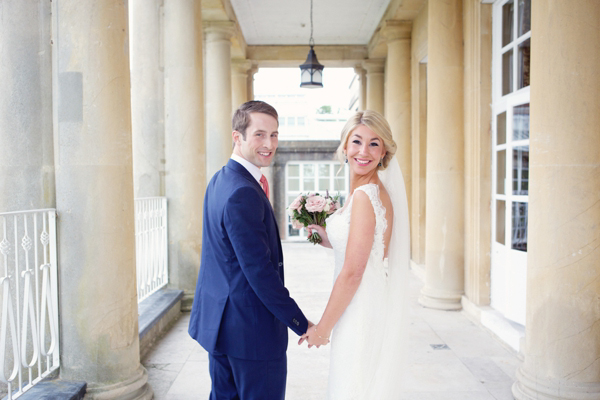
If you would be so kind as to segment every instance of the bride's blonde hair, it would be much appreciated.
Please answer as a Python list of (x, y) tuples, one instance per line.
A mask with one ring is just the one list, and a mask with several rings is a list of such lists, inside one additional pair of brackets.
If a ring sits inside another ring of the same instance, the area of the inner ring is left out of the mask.
[(344, 164), (345, 158), (344, 150), (346, 149), (348, 140), (351, 134), (358, 126), (363, 125), (370, 129), (382, 139), (385, 147), (386, 153), (382, 161), (382, 166), (378, 170), (386, 169), (391, 159), (396, 152), (397, 146), (393, 138), (390, 126), (384, 117), (378, 112), (371, 110), (357, 111), (347, 122), (341, 132), (341, 141), (336, 153), (340, 161)]

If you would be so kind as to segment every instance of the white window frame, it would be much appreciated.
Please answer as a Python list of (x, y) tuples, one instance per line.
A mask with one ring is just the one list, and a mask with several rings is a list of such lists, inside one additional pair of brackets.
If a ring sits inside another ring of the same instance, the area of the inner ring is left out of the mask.
[[(310, 190), (310, 192), (317, 192), (323, 195), (325, 194), (325, 189), (319, 190), (319, 182), (318, 167), (325, 164), (330, 165), (329, 187), (334, 187), (335, 177), (338, 176), (338, 170), (342, 165), (343, 169), (339, 174), (344, 174), (344, 184), (345, 190), (335, 191), (330, 191), (329, 194), (333, 196), (340, 194), (345, 200), (348, 196), (349, 178), (348, 169), (346, 165), (336, 161), (316, 161), (287, 161), (285, 168), (285, 188), (286, 214), (287, 216), (287, 206), (289, 206), (289, 197), (309, 192), (309, 190), (304, 189), (304, 165), (310, 164), (315, 166), (315, 190)], [(299, 190), (289, 190), (289, 165), (299, 165)], [(301, 229), (298, 236), (290, 236), (289, 233), (291, 225), (291, 220), (288, 214), (287, 219), (285, 237), (290, 240), (305, 240), (307, 237), (306, 229)]]

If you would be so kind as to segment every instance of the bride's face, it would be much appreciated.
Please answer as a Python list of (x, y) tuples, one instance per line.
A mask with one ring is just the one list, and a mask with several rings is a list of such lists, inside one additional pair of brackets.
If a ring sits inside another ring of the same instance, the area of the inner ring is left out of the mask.
[(386, 154), (384, 143), (382, 138), (365, 125), (360, 125), (350, 133), (346, 146), (346, 154), (350, 168), (355, 174), (364, 175), (369, 173), (376, 169), (380, 161)]

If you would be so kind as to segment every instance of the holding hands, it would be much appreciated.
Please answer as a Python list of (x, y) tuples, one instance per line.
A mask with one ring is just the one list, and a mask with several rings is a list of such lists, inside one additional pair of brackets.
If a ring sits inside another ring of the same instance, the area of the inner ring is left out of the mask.
[(316, 346), (318, 348), (323, 345), (327, 345), (330, 341), (329, 339), (330, 333), (326, 334), (318, 330), (318, 325), (313, 325), (312, 327), (310, 326), (305, 334), (303, 334), (298, 343), (300, 346), (305, 340), (308, 344), (308, 347)]

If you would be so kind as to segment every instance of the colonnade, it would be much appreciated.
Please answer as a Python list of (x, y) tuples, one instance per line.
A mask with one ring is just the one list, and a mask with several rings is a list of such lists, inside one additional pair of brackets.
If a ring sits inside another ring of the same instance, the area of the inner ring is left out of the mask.
[[(250, 60), (232, 58), (233, 22), (202, 22), (201, 2), (188, 0), (110, 0), (98, 9), (75, 0), (63, 0), (38, 6), (21, 0), (7, 0), (7, 8), (15, 12), (0, 28), (0, 57), (11, 61), (0, 64), (0, 71), (9, 83), (0, 93), (0, 184), (11, 192), (0, 196), (0, 211), (55, 207), (59, 215), (60, 290), (62, 351), (61, 377), (88, 382), (88, 394), (93, 398), (149, 398), (153, 395), (139, 357), (135, 286), (134, 197), (167, 196), (169, 203), (169, 284), (185, 291), (184, 308), (190, 305), (200, 262), (203, 191), (208, 179), (225, 163), (231, 152), (231, 112), (252, 96), (252, 81), (258, 65)], [(584, 111), (600, 109), (600, 81), (595, 72), (599, 61), (600, 34), (593, 23), (600, 20), (600, 5), (592, 0), (581, 0), (574, 4), (551, 0), (533, 8), (534, 44), (531, 62), (531, 165), (526, 342), (514, 394), (518, 399), (551, 398), (584, 399), (600, 395), (598, 280), (598, 251), (600, 142), (598, 113)], [(355, 61), (360, 83), (359, 106), (385, 113), (399, 146), (397, 155), (407, 186), (413, 225), (424, 218), (423, 260), (425, 285), (419, 300), (423, 306), (449, 310), (460, 309), (466, 299), (477, 305), (489, 305), (489, 180), (489, 67), (491, 7), (478, 0), (428, 1), (425, 18), (409, 22), (387, 21), (381, 32), (387, 55)], [(426, 53), (416, 48), (416, 35), (425, 35)]]

